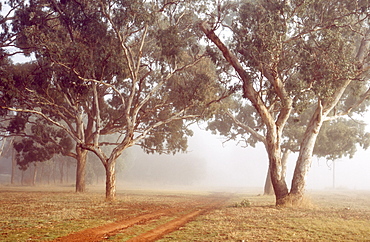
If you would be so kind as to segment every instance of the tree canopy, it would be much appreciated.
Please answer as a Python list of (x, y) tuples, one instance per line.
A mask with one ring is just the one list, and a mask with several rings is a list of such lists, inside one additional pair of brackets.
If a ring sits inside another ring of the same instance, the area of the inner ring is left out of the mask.
[[(16, 112), (16, 116), (38, 115), (65, 132), (73, 139), (75, 147), (74, 156), (78, 161), (76, 191), (83, 191), (84, 173), (87, 152), (91, 151), (100, 159), (106, 170), (106, 199), (115, 199), (115, 161), (126, 148), (138, 144), (147, 152), (172, 153), (186, 150), (186, 136), (191, 135), (187, 120), (220, 119), (225, 122), (211, 122), (209, 128), (233, 137), (245, 131), (253, 135), (244, 137), (249, 145), (263, 141), (268, 154), (270, 173), (278, 205), (293, 199), (299, 201), (303, 195), (305, 180), (314, 152), (323, 156), (330, 155), (319, 149), (327, 145), (322, 145), (314, 151), (317, 138), (324, 123), (340, 125), (338, 119), (352, 112), (363, 112), (366, 106), (362, 105), (370, 94), (368, 82), (369, 40), (369, 6), (367, 1), (358, 0), (324, 1), (297, 0), (219, 1), (208, 0), (202, 1), (119, 1), (115, 0), (83, 1), (30, 0), (26, 1), (8, 1), (14, 15), (9, 26), (3, 27), (4, 33), (12, 35), (12, 43), (24, 53), (36, 56), (34, 61), (21, 65), (13, 65), (6, 59), (2, 59), (4, 74), (0, 89), (2, 110)], [(291, 190), (288, 189), (283, 172), (282, 152), (289, 146), (299, 152)], [(334, 135), (328, 125), (321, 137), (322, 142)], [(363, 132), (359, 132), (354, 139), (366, 148)], [(113, 141), (107, 137), (114, 134), (119, 136)], [(349, 155), (354, 149), (346, 145)], [(228, 98), (236, 92), (234, 100)]]
[[(101, 159), (107, 173), (107, 199), (113, 199), (115, 192), (114, 168), (117, 157), (127, 148), (136, 144), (141, 146), (148, 152), (174, 152), (186, 150), (186, 136), (193, 134), (188, 130), (186, 120), (205, 117), (211, 113), (218, 100), (230, 94), (217, 80), (213, 64), (201, 51), (194, 28), (194, 13), (180, 4), (169, 4), (157, 5), (143, 1), (73, 1), (61, 2), (42, 0), (30, 2), (17, 10), (13, 24), (14, 31), (18, 32), (17, 46), (28, 54), (34, 53), (37, 60), (21, 67), (27, 71), (19, 80), (13, 102), (6, 109), (24, 113), (38, 114), (70, 135), (76, 144), (75, 156), (80, 163), (81, 177), (84, 169), (87, 149), (93, 152)], [(113, 142), (104, 137), (118, 133), (119, 137)], [(111, 146), (108, 152), (102, 146)]]
[[(305, 178), (310, 165), (317, 136), (324, 121), (330, 121), (347, 114), (359, 106), (369, 95), (367, 78), (367, 68), (363, 68), (368, 61), (368, 15), (369, 7), (367, 1), (297, 1), (271, 1), (263, 0), (236, 2), (230, 13), (221, 5), (213, 12), (213, 17), (200, 24), (206, 36), (217, 48), (219, 52), (214, 51), (216, 57), (227, 61), (227, 66), (232, 66), (234, 72), (224, 73), (226, 75), (235, 73), (242, 84), (242, 95), (250, 101), (244, 102), (226, 116), (230, 121), (239, 121), (235, 118), (242, 112), (241, 105), (250, 104), (258, 115), (257, 119), (242, 118), (239, 122), (238, 129), (242, 127), (253, 134), (252, 138), (260, 138), (265, 144), (269, 157), (270, 173), (278, 204), (282, 204), (294, 200), (299, 201), (304, 193)], [(300, 140), (296, 139), (300, 151), (290, 192), (287, 187), (282, 170), (282, 146), (290, 140), (284, 137), (289, 129), (289, 121), (299, 120), (303, 112), (310, 112)], [(216, 33), (226, 29), (231, 32), (231, 37), (227, 41), (220, 38)], [(262, 126), (263, 137), (256, 132), (258, 126)], [(353, 86), (359, 87), (356, 92), (350, 91)], [(347, 101), (353, 99), (352, 95), (356, 96), (356, 101), (351, 103)]]

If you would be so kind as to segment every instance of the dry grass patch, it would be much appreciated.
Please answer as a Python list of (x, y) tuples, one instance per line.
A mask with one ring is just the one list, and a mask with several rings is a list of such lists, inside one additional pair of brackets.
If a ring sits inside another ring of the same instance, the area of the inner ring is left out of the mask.
[[(288, 207), (280, 208), (274, 206), (273, 197), (257, 196), (241, 196), (232, 200), (229, 205), (205, 215), (198, 217), (195, 221), (191, 222), (181, 229), (168, 235), (160, 241), (370, 241), (370, 207), (365, 205), (370, 202), (370, 194), (365, 196), (369, 200), (363, 199), (358, 200), (355, 195), (338, 196), (338, 194), (310, 194), (311, 199), (307, 200), (303, 207), (298, 208)], [(235, 206), (235, 200), (244, 201), (250, 201), (250, 206)]]
[[(67, 188), (63, 187), (33, 187), (29, 188), (19, 187), (0, 187), (0, 235), (1, 241), (43, 241), (52, 240), (58, 237), (65, 236), (71, 233), (83, 230), (87, 228), (92, 228), (133, 217), (156, 210), (167, 209), (181, 206), (186, 203), (193, 201), (199, 194), (192, 194), (188, 193), (184, 194), (173, 192), (168, 193), (162, 192), (157, 193), (146, 191), (129, 191), (125, 193), (118, 193), (116, 202), (110, 203), (106, 203), (104, 197), (104, 191), (95, 191), (82, 194), (75, 193), (72, 187)], [(138, 234), (141, 228), (137, 228)]]
[[(222, 207), (200, 216), (179, 230), (169, 234), (159, 241), (329, 241), (370, 241), (370, 193), (365, 193), (345, 191), (311, 193), (305, 206), (299, 208), (289, 207), (276, 207), (274, 197), (270, 196), (257, 196), (249, 194), (243, 194), (234, 196)], [(200, 194), (183, 193), (147, 192), (143, 191), (122, 193), (117, 193), (117, 201), (113, 203), (104, 203), (104, 191), (81, 194), (75, 194), (72, 189), (52, 192), (48, 191), (22, 191), (18, 188), (16, 192), (0, 188), (0, 235), (2, 241), (46, 241), (88, 228), (93, 228), (101, 225), (134, 217), (157, 210), (201, 205)], [(176, 215), (163, 216), (148, 223), (125, 229), (110, 237), (110, 241), (124, 241), (134, 236), (152, 229), (175, 218)]]

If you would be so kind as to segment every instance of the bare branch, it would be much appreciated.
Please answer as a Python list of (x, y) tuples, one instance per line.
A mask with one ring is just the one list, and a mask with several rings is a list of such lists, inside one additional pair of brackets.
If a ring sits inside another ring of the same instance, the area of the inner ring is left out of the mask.
[(81, 143), (82, 142), (73, 132), (63, 125), (56, 121), (52, 119), (43, 113), (39, 111), (26, 109), (22, 109), (12, 108), (8, 107), (0, 106), (1, 109), (3, 109), (16, 112), (30, 113), (35, 114), (40, 116), (49, 122), (61, 128), (67, 132), (77, 143)]
[(267, 142), (266, 141), (266, 138), (262, 135), (261, 135), (252, 128), (249, 126), (241, 122), (229, 111), (227, 111), (226, 114), (229, 118), (230, 117), (235, 124), (249, 133), (259, 141), (263, 143)]

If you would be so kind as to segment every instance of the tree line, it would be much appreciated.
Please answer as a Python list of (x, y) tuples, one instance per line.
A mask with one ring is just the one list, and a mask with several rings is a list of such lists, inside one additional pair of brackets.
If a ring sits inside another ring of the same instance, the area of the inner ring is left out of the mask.
[[(366, 110), (370, 93), (368, 78), (369, 45), (369, 5), (367, 1), (333, 0), (326, 1), (292, 0), (225, 1), (213, 0), (196, 1), (186, 0), (171, 1), (67, 0), (14, 0), (8, 1), (1, 20), (1, 70), (0, 100), (3, 136), (16, 135), (23, 138), (15, 144), (18, 164), (50, 160), (56, 153), (76, 159), (76, 192), (84, 192), (87, 155), (89, 151), (101, 160), (106, 172), (106, 200), (115, 199), (115, 167), (117, 159), (127, 148), (137, 144), (147, 153), (174, 153), (187, 150), (187, 137), (192, 135), (189, 123), (205, 121), (211, 131), (252, 146), (259, 142), (264, 143), (269, 161), (268, 178), (271, 182), (277, 205), (300, 202), (304, 194), (305, 180), (314, 154), (332, 159), (347, 155), (352, 156), (359, 145), (367, 149), (370, 135), (364, 131), (365, 124), (355, 118)], [(285, 178), (286, 158), (291, 151), (299, 153), (290, 190)], [(31, 61), (15, 65), (10, 58), (18, 52), (31, 57)]]

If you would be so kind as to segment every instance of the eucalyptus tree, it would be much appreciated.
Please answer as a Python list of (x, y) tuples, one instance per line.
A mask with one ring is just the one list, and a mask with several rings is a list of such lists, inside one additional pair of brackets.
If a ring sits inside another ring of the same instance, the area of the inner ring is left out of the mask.
[[(116, 160), (126, 148), (138, 144), (147, 152), (172, 153), (186, 150), (186, 136), (193, 134), (188, 128), (186, 120), (209, 116), (218, 101), (231, 93), (218, 85), (212, 62), (202, 53), (202, 49), (197, 41), (198, 36), (193, 29), (193, 22), (196, 16), (180, 2), (161, 3), (146, 1), (72, 1), (32, 0), (17, 11), (13, 25), (14, 30), (22, 34), (16, 45), (27, 53), (35, 53), (36, 61), (29, 64), (29, 73), (20, 79), (21, 85), (15, 89), (18, 93), (17, 102), (3, 108), (21, 113), (37, 114), (65, 131), (75, 142), (76, 155), (78, 159), (77, 180), (83, 181), (83, 175), (88, 149), (99, 157), (106, 171), (106, 200), (113, 200), (115, 196), (115, 168)], [(120, 134), (113, 142), (107, 138), (113, 134)], [(78, 192), (81, 184), (77, 181), (76, 187)]]
[[(348, 114), (369, 96), (368, 85), (366, 80), (369, 45), (368, 13), (369, 7), (366, 1), (272, 1), (263, 0), (259, 1), (243, 1), (218, 7), (210, 20), (201, 23), (202, 30), (206, 36), (218, 49), (229, 66), (231, 66), (242, 84), (242, 93), (256, 111), (265, 129), (265, 144), (268, 155), (270, 174), (276, 198), (276, 205), (300, 201), (304, 193), (305, 179), (310, 166), (315, 143), (323, 122)], [(302, 112), (310, 107), (314, 107), (299, 145), (299, 152), (290, 192), (282, 173), (282, 145), (284, 141), (284, 133), (289, 118), (299, 119)], [(227, 43), (219, 38), (216, 33), (226, 27), (232, 36)], [(356, 94), (358, 98), (353, 103), (345, 102), (351, 94)], [(362, 87), (355, 92), (346, 91), (351, 86)]]
[[(254, 108), (244, 102), (239, 98), (234, 97), (233, 99), (228, 99), (228, 103), (221, 109), (209, 120), (207, 128), (213, 133), (221, 135), (226, 138), (225, 142), (232, 140), (237, 141), (238, 144), (244, 147), (256, 147), (257, 142), (265, 145), (265, 137), (266, 131), (264, 126)], [(313, 154), (318, 157), (322, 157), (328, 160), (335, 160), (346, 156), (352, 158), (357, 150), (358, 146), (367, 150), (369, 143), (369, 133), (365, 131), (365, 123), (352, 117), (348, 118), (341, 117), (337, 119), (324, 123), (322, 127), (315, 145)], [(299, 153), (299, 144), (302, 140), (304, 132), (312, 112), (312, 108), (308, 108), (298, 116), (300, 117), (290, 117), (285, 128), (283, 133), (282, 152), (282, 170), (281, 175), (285, 178), (287, 163), (290, 153)], [(269, 171), (267, 173), (264, 189), (264, 195), (273, 195), (274, 193), (270, 178)], [(356, 111), (359, 115), (367, 109), (365, 105)], [(355, 98), (355, 95), (351, 95), (347, 100)]]

